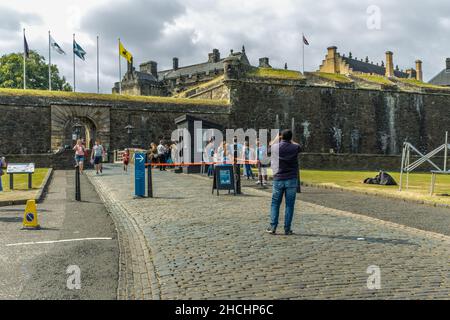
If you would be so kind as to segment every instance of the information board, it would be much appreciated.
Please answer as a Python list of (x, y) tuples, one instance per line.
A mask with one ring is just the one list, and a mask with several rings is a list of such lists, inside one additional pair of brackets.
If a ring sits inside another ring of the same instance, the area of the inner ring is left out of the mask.
[(135, 153), (134, 155), (135, 167), (135, 196), (140, 197), (144, 197), (145, 195), (145, 171), (146, 155), (143, 153)]
[(219, 165), (215, 166), (215, 172), (213, 182), (213, 186), (212, 191), (214, 194), (214, 190), (217, 190), (217, 194), (219, 194), (219, 190), (226, 190), (230, 191), (232, 190), (236, 193), (235, 187), (235, 183), (233, 166), (229, 165)]
[(35, 164), (33, 163), (11, 163), (7, 165), (7, 170), (6, 170), (8, 174), (21, 174), (34, 173), (35, 169)]

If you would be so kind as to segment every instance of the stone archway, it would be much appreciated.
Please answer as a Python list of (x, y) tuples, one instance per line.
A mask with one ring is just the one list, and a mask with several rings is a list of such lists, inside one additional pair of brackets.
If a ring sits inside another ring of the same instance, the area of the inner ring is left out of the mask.
[(93, 139), (99, 138), (106, 149), (109, 150), (110, 144), (110, 107), (104, 107), (78, 106), (68, 105), (51, 105), (51, 146), (53, 151), (59, 150), (71, 140), (70, 135), (73, 122), (75, 118), (83, 125), (82, 133), (88, 141), (87, 140), (88, 146), (92, 143)]

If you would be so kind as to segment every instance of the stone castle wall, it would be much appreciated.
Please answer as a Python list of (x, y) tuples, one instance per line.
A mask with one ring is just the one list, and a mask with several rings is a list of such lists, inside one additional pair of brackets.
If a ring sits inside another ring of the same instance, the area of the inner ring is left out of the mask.
[[(49, 154), (55, 151), (55, 143), (60, 147), (64, 146), (63, 139), (68, 134), (64, 130), (64, 125), (76, 116), (84, 124), (83, 120), (87, 120), (96, 126), (97, 135), (108, 150), (121, 149), (128, 147), (128, 135), (125, 127), (130, 124), (134, 127), (131, 136), (132, 146), (148, 148), (151, 142), (158, 142), (161, 136), (170, 138), (171, 132), (177, 128), (174, 121), (177, 117), (186, 114), (191, 114), (206, 120), (221, 123), (228, 123), (229, 106), (221, 104), (213, 105), (197, 103), (158, 103), (131, 101), (103, 101), (55, 98), (45, 98), (30, 96), (0, 96), (0, 155), (21, 154)], [(72, 130), (67, 124), (65, 130)]]
[(429, 151), (444, 143), (445, 130), (450, 130), (450, 95), (442, 94), (433, 94), (357, 89), (336, 88), (313, 86), (302, 86), (285, 83), (275, 83), (249, 79), (247, 80), (232, 80), (227, 82), (231, 92), (231, 108), (230, 122), (233, 127), (254, 128), (291, 128), (293, 123), (296, 139), (304, 144), (306, 152), (329, 153), (331, 148), (336, 153), (397, 154), (401, 153), (403, 141), (407, 139), (421, 151)]
[[(252, 128), (257, 129), (294, 128), (295, 139), (303, 144), (307, 153), (321, 153), (320, 157), (309, 156), (328, 167), (334, 163), (340, 166), (357, 161), (369, 161), (367, 157), (333, 158), (338, 159), (353, 159), (348, 161), (340, 160), (336, 162), (321, 159), (331, 151), (337, 154), (362, 154), (397, 155), (401, 153), (402, 144), (405, 138), (423, 152), (430, 151), (443, 143), (445, 131), (450, 129), (450, 95), (439, 93), (421, 93), (312, 86), (296, 81), (281, 80), (277, 81), (247, 78), (239, 80), (225, 80), (224, 85), (217, 88), (218, 95), (229, 92), (230, 104), (192, 100), (187, 102), (156, 102), (133, 100), (94, 100), (90, 98), (73, 98), (0, 95), (0, 154), (39, 154), (50, 153), (54, 150), (55, 132), (62, 136), (64, 125), (72, 116), (84, 117), (100, 129), (101, 137), (108, 150), (121, 149), (127, 146), (129, 137), (125, 128), (129, 123), (134, 127), (131, 137), (131, 145), (148, 148), (150, 142), (157, 142), (161, 136), (168, 137), (176, 127), (174, 120), (181, 115), (188, 114), (220, 124), (225, 128)], [(360, 167), (367, 167), (367, 163), (361, 163)], [(58, 124), (57, 128), (51, 128), (54, 123)], [(212, 92), (205, 92), (205, 98)]]

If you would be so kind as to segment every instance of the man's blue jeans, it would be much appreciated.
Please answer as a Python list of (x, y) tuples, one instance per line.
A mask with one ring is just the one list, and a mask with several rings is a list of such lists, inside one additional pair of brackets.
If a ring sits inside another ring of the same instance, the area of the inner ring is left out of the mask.
[(283, 198), (283, 194), (285, 194), (285, 202), (286, 206), (285, 211), (285, 223), (284, 227), (285, 231), (290, 231), (293, 217), (297, 190), (297, 185), (298, 181), (296, 177), (295, 179), (283, 180), (274, 180), (273, 183), (272, 199), (271, 212), (271, 226), (274, 231), (277, 228), (278, 224), (280, 206)]

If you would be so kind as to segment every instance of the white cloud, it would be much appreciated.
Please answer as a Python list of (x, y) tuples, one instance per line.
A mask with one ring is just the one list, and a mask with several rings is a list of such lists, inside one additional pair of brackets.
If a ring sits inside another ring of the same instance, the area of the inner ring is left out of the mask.
[[(301, 32), (305, 33), (311, 44), (305, 51), (306, 70), (317, 70), (329, 45), (337, 45), (341, 54), (350, 51), (359, 58), (368, 58), (376, 63), (384, 59), (384, 52), (390, 50), (394, 52), (394, 63), (403, 69), (414, 67), (414, 61), (419, 58), (423, 60), (425, 78), (429, 79), (443, 68), (445, 58), (450, 55), (448, 43), (444, 41), (450, 27), (450, 7), (444, 2), (422, 2), (375, 0), (308, 1), (284, 0), (273, 1), (241, 0), (173, 0), (169, 1), (151, 0), (62, 0), (58, 1), (44, 0), (21, 0), (2, 5), (8, 10), (17, 13), (7, 15), (16, 19), (0, 22), (0, 54), (22, 50), (21, 27), (25, 25), (30, 46), (47, 56), (47, 32), (50, 28), (54, 37), (69, 54), (63, 57), (54, 55), (51, 60), (57, 64), (64, 75), (71, 81), (72, 77), (71, 41), (73, 32), (77, 33), (77, 40), (88, 53), (86, 62), (77, 61), (78, 89), (85, 91), (94, 91), (96, 87), (96, 57), (95, 38), (99, 34), (101, 46), (101, 86), (103, 92), (110, 92), (113, 82), (118, 79), (117, 39), (120, 35), (126, 46), (134, 55), (136, 64), (149, 60), (156, 60), (160, 69), (170, 67), (173, 55), (179, 57), (181, 65), (205, 61), (211, 48), (219, 48), (223, 56), (227, 55), (230, 49), (239, 50), (243, 44), (252, 63), (256, 64), (259, 57), (269, 56), (274, 67), (283, 67), (286, 61), (292, 69), (301, 69)], [(372, 5), (379, 7), (381, 12), (381, 30), (367, 29), (367, 8)]]

